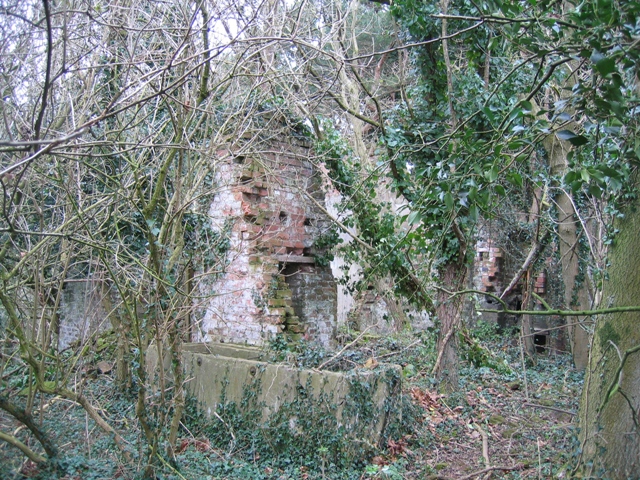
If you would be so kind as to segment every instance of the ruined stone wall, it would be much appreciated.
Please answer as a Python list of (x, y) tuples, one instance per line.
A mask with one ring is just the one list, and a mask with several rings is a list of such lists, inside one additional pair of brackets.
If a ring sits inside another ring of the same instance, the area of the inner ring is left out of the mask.
[[(338, 289), (338, 305), (337, 322), (338, 326), (345, 325), (348, 330), (366, 331), (372, 334), (384, 335), (397, 333), (407, 327), (415, 331), (423, 331), (432, 326), (433, 323), (428, 312), (417, 310), (404, 299), (393, 295), (393, 281), (390, 275), (385, 278), (371, 281), (368, 290), (354, 295), (345, 285), (339, 284)], [(339, 281), (345, 277), (345, 269), (350, 279), (361, 279), (361, 270), (358, 265), (352, 264), (347, 267), (345, 260), (338, 252), (331, 263), (332, 275)], [(326, 200), (328, 212), (336, 218), (341, 218), (346, 214), (340, 208), (341, 196), (336, 190), (328, 191)], [(403, 204), (395, 197), (390, 196), (387, 192), (387, 201), (394, 206), (395, 213), (399, 215)], [(352, 236), (340, 230), (339, 235), (343, 243), (347, 244), (352, 241)], [(354, 227), (351, 232), (356, 233)]]
[(228, 261), (223, 274), (202, 293), (214, 295), (207, 302), (205, 314), (197, 327), (196, 340), (233, 342), (260, 345), (283, 333), (293, 340), (305, 338), (329, 345), (336, 324), (337, 304), (336, 285), (329, 267), (316, 263), (314, 241), (329, 229), (330, 223), (318, 206), (325, 204), (320, 176), (309, 160), (309, 150), (305, 145), (291, 141), (270, 144), (269, 150), (229, 157), (227, 152), (220, 152), (216, 180), (221, 188), (209, 211), (213, 228), (221, 230), (231, 223)]
[[(492, 293), (499, 296), (502, 292), (505, 286), (503, 285), (504, 277), (504, 263), (502, 250), (495, 244), (491, 238), (483, 238), (478, 241), (476, 247), (476, 255), (474, 269), (474, 276), (473, 280), (474, 288), (481, 291)], [(479, 299), (479, 304), (481, 308), (492, 309), (498, 308), (499, 304), (489, 297), (484, 296)], [(498, 315), (494, 313), (483, 313), (482, 318), (486, 321), (497, 321)]]
[(76, 341), (85, 342), (91, 335), (105, 330), (111, 327), (107, 313), (103, 306), (103, 285), (102, 280), (87, 279), (72, 280), (65, 283), (60, 308), (60, 325), (58, 335), (58, 348), (63, 351)]
[[(329, 345), (335, 334), (337, 307), (337, 297), (336, 284), (330, 269), (309, 264), (290, 264), (284, 269), (285, 280), (292, 293), (292, 304), (295, 316), (302, 320), (307, 329), (303, 333), (309, 338), (316, 340), (325, 345)], [(287, 328), (291, 329), (292, 325), (287, 323)]]
[[(520, 266), (506, 261), (504, 252), (494, 241), (490, 236), (478, 240), (476, 247), (476, 256), (474, 270), (474, 288), (483, 292), (487, 292), (500, 296), (511, 280)], [(521, 309), (523, 283), (524, 279), (521, 280), (504, 299), (511, 309)], [(546, 272), (542, 270), (534, 275), (532, 285), (534, 293), (542, 297), (546, 297)], [(502, 327), (516, 325), (517, 318), (507, 318), (502, 314), (484, 312), (481, 317), (486, 321), (497, 321)], [(479, 299), (480, 308), (493, 309), (500, 309), (499, 302), (485, 296)], [(544, 317), (533, 317), (533, 329), (537, 331), (547, 329), (547, 323)], [(533, 308), (541, 308), (542, 306), (539, 301), (535, 299)]]

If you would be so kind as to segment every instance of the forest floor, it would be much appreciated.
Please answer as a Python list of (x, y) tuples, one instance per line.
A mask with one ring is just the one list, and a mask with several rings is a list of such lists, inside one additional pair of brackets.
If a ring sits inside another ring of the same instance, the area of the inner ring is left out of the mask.
[[(572, 455), (576, 452), (575, 423), (583, 376), (573, 369), (568, 355), (547, 350), (524, 362), (516, 335), (497, 335), (493, 326), (482, 324), (461, 339), (463, 358), (460, 367), (460, 390), (451, 394), (441, 394), (430, 372), (435, 356), (431, 333), (407, 334), (384, 338), (364, 337), (334, 359), (334, 368), (364, 364), (370, 359), (380, 358), (403, 366), (402, 395), (405, 402), (401, 426), (378, 446), (371, 445), (356, 458), (329, 457), (327, 446), (318, 444), (303, 452), (300, 445), (284, 446), (277, 451), (256, 447), (255, 425), (246, 425), (247, 441), (242, 440), (242, 428), (205, 420), (190, 407), (184, 420), (175, 464), (160, 459), (156, 475), (157, 479), (397, 479), (476, 479), (499, 478), (516, 479), (571, 478)], [(34, 415), (50, 434), (62, 453), (58, 470), (40, 469), (8, 444), (0, 443), (1, 479), (139, 479), (145, 456), (141, 433), (135, 420), (135, 395), (116, 391), (111, 372), (102, 375), (95, 367), (100, 361), (110, 361), (108, 349), (89, 358), (81, 372), (83, 392), (129, 444), (126, 458), (76, 404), (57, 397), (35, 397)], [(297, 352), (299, 365), (314, 367), (336, 354), (306, 345)], [(0, 432), (12, 433), (37, 450), (36, 443), (16, 421), (0, 413)], [(2, 388), (20, 403), (19, 386), (5, 383)], [(344, 333), (342, 339), (346, 345), (355, 341), (354, 333)], [(217, 432), (222, 427), (232, 431)]]

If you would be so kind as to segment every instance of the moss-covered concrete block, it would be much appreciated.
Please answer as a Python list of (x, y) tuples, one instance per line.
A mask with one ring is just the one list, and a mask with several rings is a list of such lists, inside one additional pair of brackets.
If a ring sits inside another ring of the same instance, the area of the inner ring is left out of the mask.
[[(364, 369), (355, 369), (348, 372), (333, 372), (302, 369), (286, 364), (265, 362), (265, 351), (235, 344), (184, 344), (183, 355), (187, 390), (196, 397), (204, 412), (210, 417), (221, 402), (232, 403), (242, 408), (248, 389), (255, 395), (253, 405), (261, 410), (261, 418), (264, 423), (284, 405), (295, 405), (300, 395), (316, 399), (319, 405), (330, 405), (338, 425), (351, 435), (374, 443), (379, 440), (392, 419), (400, 416), (401, 369), (398, 365), (382, 364), (374, 370)], [(147, 367), (149, 378), (157, 378), (159, 372), (158, 349), (154, 345), (147, 351)], [(170, 355), (164, 355), (164, 369), (166, 376), (170, 378)], [(291, 416), (295, 424), (295, 411)]]

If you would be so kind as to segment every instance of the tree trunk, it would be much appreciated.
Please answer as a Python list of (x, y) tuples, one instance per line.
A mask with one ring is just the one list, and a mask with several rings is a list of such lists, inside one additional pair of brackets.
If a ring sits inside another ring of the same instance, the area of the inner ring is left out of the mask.
[[(576, 308), (580, 310), (591, 309), (591, 303), (586, 281), (586, 273), (582, 275), (579, 254), (579, 233), (578, 220), (572, 199), (567, 192), (561, 191), (554, 198), (558, 214), (558, 225), (559, 249), (564, 287), (564, 306), (568, 309)], [(583, 319), (572, 317), (567, 317), (567, 323), (571, 324), (567, 328), (574, 365), (579, 370), (583, 370), (587, 367), (589, 351), (590, 336), (587, 329), (576, 323), (580, 323)], [(549, 136), (545, 142), (545, 147), (549, 156), (551, 175), (563, 174), (567, 167), (567, 155), (569, 151), (569, 145), (553, 136)], [(581, 277), (585, 279), (581, 282), (577, 281)], [(588, 236), (588, 231), (583, 233)]]
[(115, 382), (118, 389), (122, 391), (130, 388), (132, 381), (128, 366), (129, 354), (128, 331), (128, 324), (120, 318), (120, 314), (114, 306), (111, 296), (111, 292), (109, 287), (104, 279), (101, 283), (101, 294), (102, 306), (111, 324), (116, 337), (116, 377)]
[[(638, 414), (640, 407), (640, 311), (599, 316), (597, 320), (580, 410), (580, 438), (582, 450), (580, 466), (585, 477), (620, 479), (636, 478), (640, 469), (640, 432)], [(640, 211), (635, 204), (635, 210), (630, 209), (622, 223), (610, 256), (609, 280), (605, 286), (604, 298), (607, 303), (602, 307), (636, 305), (640, 304)]]
[(439, 332), (437, 342), (438, 357), (433, 371), (436, 377), (440, 382), (440, 387), (442, 391), (451, 392), (457, 390), (459, 381), (458, 365), (459, 361), (457, 331), (461, 323), (461, 315), (463, 303), (463, 296), (458, 295), (453, 297), (447, 292), (457, 292), (463, 289), (467, 270), (467, 266), (456, 262), (449, 262), (440, 269), (441, 281), (446, 291), (440, 290), (437, 296), (437, 304), (435, 308), (439, 324)]

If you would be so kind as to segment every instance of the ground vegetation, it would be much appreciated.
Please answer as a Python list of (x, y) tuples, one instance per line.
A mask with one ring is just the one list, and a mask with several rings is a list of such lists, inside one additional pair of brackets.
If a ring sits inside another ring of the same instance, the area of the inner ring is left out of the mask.
[[(393, 436), (375, 458), (364, 457), (350, 476), (439, 475), (434, 461), (408, 461), (417, 438), (457, 444), (436, 427), (442, 422), (458, 433), (473, 431), (482, 446), (504, 430), (489, 422), (488, 395), (506, 407), (509, 416), (522, 414), (509, 406), (547, 390), (512, 359), (492, 360), (501, 351), (487, 340), (493, 353), (464, 330), (463, 299), (482, 293), (466, 288), (478, 226), (493, 222), (512, 225), (524, 260), (506, 290), (522, 285), (521, 331), (522, 353), (534, 357), (528, 314), (566, 316), (574, 367), (587, 370), (579, 417), (580, 439), (573, 475), (625, 478), (637, 471), (639, 402), (636, 274), (638, 129), (639, 3), (589, 0), (581, 3), (536, 1), (442, 2), (275, 1), (162, 3), (138, 0), (115, 3), (3, 1), (0, 11), (2, 130), (0, 142), (0, 291), (2, 340), (0, 408), (3, 412), (2, 439), (29, 459), (14, 475), (65, 475), (96, 457), (88, 432), (82, 456), (69, 456), (52, 435), (47, 410), (79, 405), (86, 416), (85, 430), (100, 429), (95, 445), (111, 444), (125, 475), (180, 475), (179, 456), (198, 444), (195, 434), (180, 452), (188, 404), (183, 387), (181, 345), (207, 292), (207, 281), (224, 271), (228, 252), (227, 226), (206, 222), (215, 194), (225, 187), (215, 179), (218, 162), (268, 149), (270, 139), (293, 132), (315, 145), (317, 166), (343, 198), (335, 223), (352, 240), (341, 253), (361, 270), (350, 286), (356, 291), (384, 278), (391, 292), (436, 315), (436, 343), (424, 342), (421, 360), (404, 361), (414, 404), (430, 411), (415, 437)], [(101, 349), (96, 333), (69, 349), (58, 349), (60, 304), (65, 284), (88, 276), (102, 281), (114, 339), (115, 391), (102, 398), (88, 372)], [(554, 305), (535, 297), (532, 281), (545, 255), (555, 255), (562, 274), (562, 293)], [(559, 475), (555, 460), (544, 467), (541, 438), (536, 436), (539, 464), (495, 463), (483, 449), (485, 474), (505, 465), (505, 475)], [(157, 396), (145, 372), (146, 352), (151, 342), (166, 346), (173, 381), (160, 377)], [(522, 387), (506, 387), (503, 376), (489, 387), (468, 364), (492, 377), (498, 369), (522, 377)], [(290, 466), (275, 462), (263, 475), (312, 475)], [(113, 398), (126, 405), (122, 419), (100, 404)], [(329, 475), (329, 450), (318, 450), (320, 476)], [(445, 461), (442, 475), (468, 475)], [(559, 429), (550, 444), (562, 446), (568, 437)], [(259, 465), (255, 457), (239, 460), (243, 469)], [(575, 411), (568, 402), (552, 409)]]

